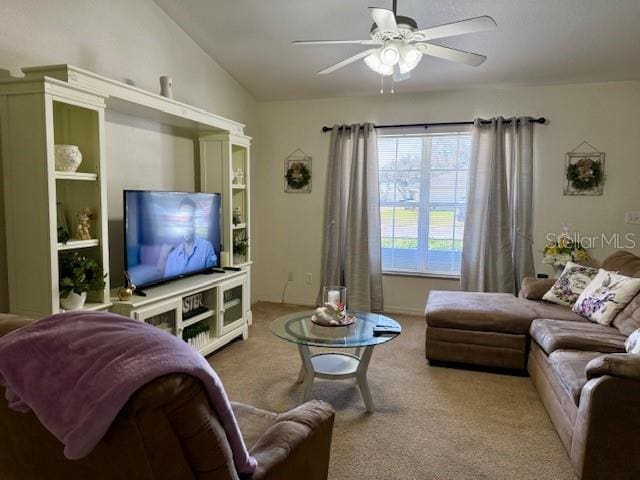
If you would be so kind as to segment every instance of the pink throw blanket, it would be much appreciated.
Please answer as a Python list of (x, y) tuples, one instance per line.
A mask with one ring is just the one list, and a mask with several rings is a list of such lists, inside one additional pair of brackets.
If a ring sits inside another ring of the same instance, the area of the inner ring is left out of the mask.
[(252, 474), (256, 467), (256, 460), (249, 455), (223, 386), (218, 376), (205, 359), (183, 341), (148, 324), (110, 313), (90, 312), (69, 312), (51, 316), (0, 337), (0, 384), (6, 387), (6, 395), (10, 408), (22, 412), (33, 411), (47, 429), (65, 445), (64, 454), (68, 459), (77, 459), (88, 455), (105, 434), (118, 413), (135, 391), (158, 377), (172, 373), (185, 373), (196, 377), (203, 383), (211, 404), (223, 426), (232, 450), (236, 470), (242, 474)]

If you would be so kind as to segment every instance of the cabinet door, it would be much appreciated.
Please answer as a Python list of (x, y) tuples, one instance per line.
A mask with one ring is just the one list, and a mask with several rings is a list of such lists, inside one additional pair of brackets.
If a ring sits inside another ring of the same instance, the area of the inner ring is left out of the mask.
[(246, 305), (248, 300), (246, 294), (246, 277), (226, 282), (221, 284), (219, 288), (220, 295), (219, 302), (220, 307), (219, 324), (219, 334), (223, 335), (243, 325), (246, 321)]
[(132, 317), (135, 319), (147, 323), (163, 330), (175, 336), (181, 335), (181, 325), (182, 303), (180, 299), (178, 299), (134, 310)]

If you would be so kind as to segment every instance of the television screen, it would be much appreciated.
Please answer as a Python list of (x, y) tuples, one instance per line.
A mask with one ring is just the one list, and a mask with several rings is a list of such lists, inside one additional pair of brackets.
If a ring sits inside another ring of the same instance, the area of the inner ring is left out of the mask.
[(220, 194), (124, 190), (125, 256), (126, 270), (132, 282), (139, 287), (146, 286), (204, 271), (220, 265), (220, 223), (221, 201)]

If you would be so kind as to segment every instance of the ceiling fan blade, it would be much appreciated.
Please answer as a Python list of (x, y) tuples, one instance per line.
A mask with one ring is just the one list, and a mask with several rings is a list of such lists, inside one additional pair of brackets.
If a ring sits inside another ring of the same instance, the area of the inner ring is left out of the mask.
[(400, 72), (399, 65), (396, 63), (393, 67), (393, 78), (394, 82), (401, 82), (407, 80), (411, 78), (411, 76), (410, 72), (402, 73)]
[(474, 18), (437, 26), (414, 32), (412, 37), (412, 41), (422, 41), (453, 36), (491, 30), (497, 27), (496, 23), (490, 16), (481, 16)]
[(375, 24), (379, 27), (381, 31), (385, 32), (398, 33), (398, 29), (395, 16), (393, 11), (387, 9), (374, 7), (369, 7), (370, 13), (373, 20)]
[(367, 40), (309, 40), (293, 41), (291, 45), (318, 45), (341, 44), (352, 44), (375, 45), (382, 45), (382, 42), (375, 40), (369, 39)]
[(446, 60), (466, 64), (472, 66), (478, 66), (486, 60), (486, 56), (455, 49), (432, 44), (426, 44), (415, 44), (421, 53)]
[(331, 73), (337, 70), (357, 61), (373, 53), (378, 51), (380, 49), (369, 49), (364, 51), (350, 57), (317, 73), (322, 75)]

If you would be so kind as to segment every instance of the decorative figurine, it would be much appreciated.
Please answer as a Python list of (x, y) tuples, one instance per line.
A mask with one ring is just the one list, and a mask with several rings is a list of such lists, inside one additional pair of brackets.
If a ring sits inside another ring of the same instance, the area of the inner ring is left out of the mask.
[(76, 213), (76, 217), (78, 221), (76, 229), (76, 240), (91, 240), (92, 238), (90, 232), (90, 221), (92, 218), (93, 214), (90, 208), (82, 208)]
[(241, 211), (239, 207), (235, 207), (233, 210), (233, 216), (232, 214), (233, 220), (233, 224), (236, 225), (241, 224), (242, 222), (242, 218)]
[(118, 298), (122, 301), (129, 301), (132, 297), (136, 287), (132, 282), (127, 272), (124, 270), (125, 283), (124, 287), (118, 290)]
[(338, 303), (336, 304), (328, 302), (322, 307), (318, 307), (314, 312), (311, 318), (313, 322), (319, 325), (330, 326), (346, 326), (350, 325), (355, 321), (355, 317), (352, 315), (348, 315), (342, 304)]

